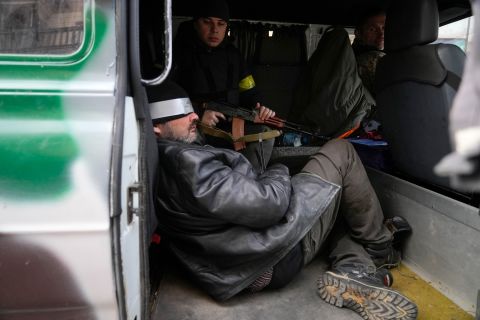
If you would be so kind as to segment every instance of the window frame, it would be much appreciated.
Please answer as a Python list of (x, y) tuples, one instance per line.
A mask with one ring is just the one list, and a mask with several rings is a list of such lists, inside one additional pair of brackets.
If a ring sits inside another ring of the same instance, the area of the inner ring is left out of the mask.
[(46, 64), (44, 65), (72, 64), (80, 61), (86, 57), (93, 48), (95, 37), (95, 19), (94, 0), (83, 0), (83, 38), (78, 48), (73, 52), (65, 54), (43, 53), (0, 53), (0, 64)]

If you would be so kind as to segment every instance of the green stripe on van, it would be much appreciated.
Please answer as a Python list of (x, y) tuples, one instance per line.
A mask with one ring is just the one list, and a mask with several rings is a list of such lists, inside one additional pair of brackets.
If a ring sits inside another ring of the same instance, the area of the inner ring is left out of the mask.
[(78, 151), (75, 142), (69, 134), (43, 134), (38, 136), (26, 135), (0, 137), (0, 178), (0, 196), (25, 200), (31, 199), (56, 197), (60, 196), (69, 190), (71, 186), (71, 174), (70, 170), (72, 162), (78, 156)]
[(23, 93), (19, 92), (19, 95), (4, 95), (0, 96), (0, 119), (44, 119), (59, 120), (64, 118), (63, 110), (61, 104), (61, 98), (58, 96), (52, 96), (26, 95)]
[[(72, 165), (80, 152), (74, 137), (68, 129), (68, 121), (65, 117), (61, 91), (53, 92), (11, 89), (2, 88), (0, 92), (0, 121), (4, 121), (4, 126), (0, 130), (0, 198), (6, 198), (18, 200), (22, 202), (34, 200), (49, 200), (63, 196), (71, 190), (73, 178)], [(95, 25), (92, 29), (91, 16), (91, 11), (87, 14), (86, 31), (87, 40), (79, 53), (67, 57), (53, 56), (4, 56), (0, 65), (1, 79), (44, 81), (70, 81), (80, 74), (84, 68), (98, 51), (108, 28), (106, 17), (100, 10), (95, 10)]]

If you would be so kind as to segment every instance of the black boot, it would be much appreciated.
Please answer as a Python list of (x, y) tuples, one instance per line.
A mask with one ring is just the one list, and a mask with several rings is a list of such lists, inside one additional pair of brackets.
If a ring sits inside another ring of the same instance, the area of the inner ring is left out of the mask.
[(370, 244), (364, 245), (365, 249), (370, 256), (377, 268), (391, 268), (399, 266), (401, 259), (401, 253), (394, 248), (392, 242), (388, 242), (383, 244)]
[(412, 231), (411, 226), (405, 218), (399, 216), (395, 216), (385, 220), (384, 224), (389, 229), (392, 234), (392, 241), (381, 244), (370, 244), (364, 245), (365, 249), (370, 255), (375, 264), (379, 268), (383, 267), (390, 268), (398, 266), (401, 261), (401, 254), (405, 239)]
[(386, 219), (384, 223), (387, 228), (391, 231), (393, 235), (393, 239), (392, 243), (395, 249), (401, 251), (403, 247), (406, 237), (411, 234), (412, 230), (411, 226), (406, 219), (400, 216), (393, 216), (393, 217)]

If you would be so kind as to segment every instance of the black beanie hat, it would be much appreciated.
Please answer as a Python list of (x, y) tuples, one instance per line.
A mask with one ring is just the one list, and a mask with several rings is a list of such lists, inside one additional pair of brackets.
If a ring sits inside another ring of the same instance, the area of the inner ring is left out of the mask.
[(229, 8), (226, 0), (196, 0), (196, 12), (194, 16), (195, 19), (202, 17), (214, 17), (222, 19), (228, 22), (229, 18)]
[(153, 86), (147, 86), (146, 90), (151, 116), (153, 123), (165, 122), (177, 118), (182, 117), (194, 111), (190, 100), (185, 90), (174, 82), (168, 80), (159, 85)]

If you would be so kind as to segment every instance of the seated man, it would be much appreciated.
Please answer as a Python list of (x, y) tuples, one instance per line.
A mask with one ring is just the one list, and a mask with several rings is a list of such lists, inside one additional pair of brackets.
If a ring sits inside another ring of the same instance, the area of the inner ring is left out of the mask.
[[(385, 319), (380, 310), (391, 309), (388, 319), (416, 319), (417, 306), (401, 294), (388, 288), (393, 278), (384, 265), (396, 265), (400, 262), (398, 253), (392, 248), (392, 234), (383, 224), (383, 212), (363, 167), (352, 146), (344, 140), (330, 141), (306, 164), (301, 173), (291, 177), (286, 166), (279, 164), (270, 166), (260, 175), (245, 157), (236, 151), (196, 144), (198, 118), (185, 92), (174, 84), (168, 82), (160, 86), (148, 87), (147, 91), (155, 134), (158, 138), (159, 165), (157, 205), (160, 230), (168, 241), (168, 247), (181, 264), (201, 287), (217, 300), (226, 300), (243, 291), (253, 292), (285, 286), (300, 270), (314, 258), (330, 233), (334, 236), (330, 253), (331, 269), (321, 276), (318, 289), (321, 297), (331, 304), (352, 309), (366, 319)], [(336, 221), (343, 221), (333, 229)]]
[(372, 95), (375, 97), (374, 82), (377, 63), (385, 54), (384, 50), (384, 29), (386, 17), (385, 12), (381, 9), (377, 9), (369, 12), (360, 19), (355, 29), (355, 38), (352, 47), (356, 56), (359, 74), (364, 84)]
[[(239, 137), (245, 134), (253, 136), (257, 135), (257, 140), (245, 144), (241, 143), (235, 145), (235, 149), (243, 153), (258, 171), (263, 172), (270, 159), (274, 143), (274, 135), (267, 139), (258, 134), (268, 130), (265, 126), (248, 122), (234, 130), (232, 119), (222, 112), (202, 108), (205, 102), (218, 102), (233, 106), (240, 106), (248, 109), (257, 110), (261, 119), (265, 120), (276, 116), (274, 111), (262, 105), (259, 93), (256, 88), (254, 79), (238, 48), (236, 48), (227, 36), (230, 11), (226, 0), (196, 0), (192, 5), (194, 12), (194, 19), (181, 23), (173, 44), (173, 63), (170, 78), (187, 91), (194, 104), (194, 109), (201, 119), (201, 123), (211, 128), (202, 131), (211, 133), (213, 129), (219, 129)], [(218, 138), (215, 134), (207, 134), (205, 138), (208, 143), (218, 147), (233, 148), (232, 142)]]

